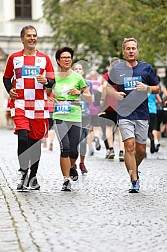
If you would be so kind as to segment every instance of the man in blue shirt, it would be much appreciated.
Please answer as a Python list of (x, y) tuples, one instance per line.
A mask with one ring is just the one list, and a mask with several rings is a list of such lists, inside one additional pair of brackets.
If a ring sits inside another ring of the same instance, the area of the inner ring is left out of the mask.
[[(146, 144), (148, 133), (149, 121), (148, 98), (148, 93), (159, 93), (159, 81), (153, 68), (149, 63), (143, 62), (137, 60), (138, 52), (138, 41), (134, 38), (125, 38), (122, 45), (122, 50), (125, 61), (122, 61), (114, 66), (111, 70), (110, 73), (107, 86), (107, 92), (111, 95), (116, 96), (118, 100), (117, 109), (119, 126), (124, 143), (125, 151), (125, 164), (131, 180), (131, 187), (129, 190), (130, 193), (138, 192), (140, 187), (139, 182), (138, 167), (144, 158), (146, 151)], [(117, 91), (111, 87), (115, 84), (119, 85), (118, 86), (118, 91)]]

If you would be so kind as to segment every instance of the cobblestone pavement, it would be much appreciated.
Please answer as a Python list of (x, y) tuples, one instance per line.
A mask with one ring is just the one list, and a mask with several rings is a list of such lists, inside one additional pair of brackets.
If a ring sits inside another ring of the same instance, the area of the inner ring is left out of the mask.
[(0, 129), (0, 242), (0, 252), (30, 252), (60, 252), (64, 251), (73, 252), (85, 252), (89, 251), (94, 252), (129, 252), (133, 251), (138, 252), (150, 252), (167, 251), (167, 241), (166, 237), (167, 225), (167, 165), (166, 154), (167, 144), (164, 138), (159, 153), (149, 154), (149, 148), (147, 157), (140, 166), (141, 190), (139, 194), (129, 194), (128, 189), (130, 184), (128, 175), (125, 168), (124, 163), (118, 161), (117, 155), (114, 161), (104, 159), (105, 153), (104, 147), (92, 157), (87, 156), (86, 164), (89, 171), (87, 176), (82, 176), (79, 170), (79, 180), (72, 183), (72, 192), (61, 192), (62, 180), (59, 163), (59, 150), (56, 138), (53, 152), (42, 149), (42, 155), (38, 174), (38, 178), (41, 185), (41, 191), (21, 192), (17, 192), (16, 187), (18, 164), (16, 152), (17, 148), (17, 138), (12, 131)]

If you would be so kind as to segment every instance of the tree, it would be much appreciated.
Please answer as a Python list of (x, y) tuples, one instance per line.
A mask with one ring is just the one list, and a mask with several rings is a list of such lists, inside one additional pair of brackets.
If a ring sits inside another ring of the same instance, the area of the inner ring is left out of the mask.
[(67, 45), (73, 47), (75, 51), (75, 60), (85, 59), (89, 61), (91, 65), (96, 63), (99, 71), (104, 72), (106, 67), (108, 64), (108, 59), (113, 56), (122, 57), (121, 52), (121, 45), (124, 37), (134, 37), (138, 39), (140, 46), (140, 59), (148, 62), (152, 65), (159, 57), (161, 61), (166, 60), (167, 54), (167, 17), (166, 13), (167, 9), (166, 2), (162, 0), (129, 0), (125, 1), (119, 0), (69, 0), (64, 1), (52, 0), (43, 0), (44, 16), (51, 26), (56, 47)]

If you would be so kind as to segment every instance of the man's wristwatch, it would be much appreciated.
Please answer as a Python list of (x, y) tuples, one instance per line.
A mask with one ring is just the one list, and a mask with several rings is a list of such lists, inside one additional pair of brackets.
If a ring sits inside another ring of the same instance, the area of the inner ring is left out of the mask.
[(151, 93), (151, 89), (150, 86), (147, 85), (147, 92), (150, 93)]
[(44, 85), (48, 85), (49, 84), (47, 80), (46, 84), (45, 82)]

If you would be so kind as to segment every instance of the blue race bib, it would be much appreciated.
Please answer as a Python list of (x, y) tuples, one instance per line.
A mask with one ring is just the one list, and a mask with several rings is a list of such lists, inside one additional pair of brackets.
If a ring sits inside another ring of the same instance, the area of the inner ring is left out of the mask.
[(56, 102), (54, 108), (54, 114), (66, 114), (70, 113), (71, 109), (71, 102), (69, 101), (62, 101), (60, 102)]
[(85, 112), (86, 110), (86, 101), (80, 101), (82, 112)]
[(137, 81), (142, 82), (142, 80), (141, 76), (136, 76), (134, 77), (124, 77), (124, 89), (127, 90), (131, 90), (136, 89), (136, 83)]
[(23, 65), (22, 68), (22, 77), (25, 78), (34, 78), (35, 76), (40, 74), (40, 67), (38, 66), (33, 66)]

